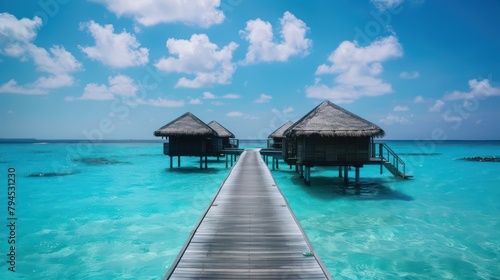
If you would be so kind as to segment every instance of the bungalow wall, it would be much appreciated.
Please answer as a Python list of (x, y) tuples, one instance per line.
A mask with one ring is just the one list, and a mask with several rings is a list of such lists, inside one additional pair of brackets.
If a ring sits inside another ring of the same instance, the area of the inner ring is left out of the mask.
[[(308, 137), (300, 137), (295, 139), (296, 155), (297, 161), (304, 165), (315, 166), (322, 166), (350, 164), (361, 164), (369, 160), (370, 150), (370, 137), (331, 137), (312, 136)], [(288, 147), (288, 150), (293, 150)]]
[(208, 138), (204, 137), (179, 137), (169, 136), (168, 153), (164, 150), (164, 154), (171, 156), (203, 156), (208, 154), (210, 145)]

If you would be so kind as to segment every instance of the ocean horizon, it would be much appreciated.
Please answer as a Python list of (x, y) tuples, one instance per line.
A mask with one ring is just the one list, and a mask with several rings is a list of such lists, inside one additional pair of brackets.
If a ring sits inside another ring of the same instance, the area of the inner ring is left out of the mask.
[[(73, 142), (66, 140), (41, 141), (32, 143), (1, 143), (0, 148), (1, 181), (6, 185), (0, 197), (4, 208), (1, 218), (8, 222), (7, 174), (16, 173), (15, 228), (15, 272), (8, 271), (10, 244), (5, 236), (0, 248), (3, 258), (0, 267), (0, 279), (162, 279), (230, 170), (223, 159), (209, 158), (208, 169), (199, 170), (199, 158), (181, 157), (181, 168), (169, 168), (169, 158), (162, 153), (161, 141), (145, 142), (130, 141), (105, 143)], [(480, 158), (500, 158), (500, 141), (440, 141), (386, 140), (390, 147), (406, 161), (407, 171), (414, 179), (402, 180), (394, 177), (385, 169), (381, 175), (379, 166), (366, 166), (361, 169), (360, 189), (354, 187), (354, 170), (349, 171), (350, 186), (344, 191), (336, 168), (316, 167), (311, 169), (311, 185), (306, 185), (293, 168), (283, 163), (272, 174), (303, 228), (316, 252), (334, 279), (500, 279), (500, 206), (497, 200), (500, 196), (500, 163), (494, 161), (484, 162)], [(264, 148), (267, 140), (239, 140), (242, 148)], [(5, 226), (2, 235), (9, 235)]]

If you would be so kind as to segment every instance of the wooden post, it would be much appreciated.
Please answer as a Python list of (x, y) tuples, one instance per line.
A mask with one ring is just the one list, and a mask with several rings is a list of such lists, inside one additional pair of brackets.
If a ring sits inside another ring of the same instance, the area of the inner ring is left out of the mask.
[(355, 168), (355, 178), (356, 186), (359, 182), (360, 176), (360, 169), (357, 165)]
[(225, 160), (226, 168), (228, 168), (228, 156), (229, 155), (225, 154)]
[(348, 166), (344, 166), (344, 181), (345, 185), (348, 185), (349, 180), (348, 179)]
[(299, 178), (304, 178), (304, 170), (303, 165), (300, 164), (299, 167)]
[(305, 181), (308, 186), (310, 183), (310, 167), (306, 166), (305, 171)]
[(170, 167), (172, 170), (173, 166), (173, 156), (169, 156), (170, 160)]
[(276, 162), (276, 169), (279, 169), (279, 160), (277, 157)]
[(178, 155), (178, 167), (182, 166), (181, 165), (180, 155), (179, 157)]
[(205, 169), (209, 168), (208, 167), (208, 156), (205, 156)]
[(233, 154), (230, 155), (231, 159), (231, 168), (233, 165)]
[(203, 156), (200, 156), (200, 169), (203, 169), (202, 160)]
[(344, 177), (342, 175), (342, 166), (338, 166), (338, 173), (339, 173), (338, 177), (340, 178)]

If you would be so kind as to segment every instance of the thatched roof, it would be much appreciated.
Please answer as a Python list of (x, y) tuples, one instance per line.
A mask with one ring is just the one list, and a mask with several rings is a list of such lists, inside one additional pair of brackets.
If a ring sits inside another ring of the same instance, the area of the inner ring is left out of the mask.
[(193, 114), (188, 112), (178, 118), (167, 124), (162, 127), (154, 132), (154, 136), (208, 136), (212, 135), (215, 136), (217, 135), (216, 131), (211, 128)]
[(270, 138), (285, 138), (284, 132), (291, 126), (293, 125), (293, 123), (292, 121), (288, 121), (285, 123), (272, 133), (267, 137)]
[(309, 136), (316, 135), (330, 137), (338, 136), (339, 137), (343, 136), (360, 137), (365, 136), (378, 137), (382, 137), (386, 134), (380, 127), (340, 107), (329, 101), (324, 101), (285, 131), (285, 135), (293, 137), (298, 136)]
[(208, 126), (217, 132), (218, 136), (223, 138), (227, 137), (228, 138), (235, 138), (234, 134), (232, 133), (223, 126), (216, 121), (210, 121), (212, 122), (208, 123)]

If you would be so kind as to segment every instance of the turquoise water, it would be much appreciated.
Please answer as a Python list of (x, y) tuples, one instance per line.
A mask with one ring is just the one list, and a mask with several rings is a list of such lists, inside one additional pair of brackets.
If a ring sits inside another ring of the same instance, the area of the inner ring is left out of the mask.
[[(8, 227), (1, 228), (0, 259), (0, 279), (161, 279), (179, 252), (189, 234), (228, 173), (224, 161), (209, 160), (209, 169), (200, 171), (198, 158), (182, 158), (182, 169), (169, 169), (169, 158), (162, 155), (161, 144), (128, 143), (114, 144), (0, 144), (0, 155), (0, 219), (7, 225), (7, 169), (16, 168), (16, 273), (8, 272), (7, 255), (9, 247), (7, 243)], [(500, 162), (472, 162), (457, 160), (462, 157), (500, 155), (500, 142), (462, 142), (440, 143), (427, 142), (419, 149), (413, 141), (390, 142), (390, 146), (406, 160), (408, 173), (416, 176), (411, 180), (396, 180), (386, 170), (382, 175), (378, 166), (361, 168), (361, 186), (359, 193), (351, 186), (343, 195), (337, 170), (313, 167), (311, 185), (307, 187), (294, 171), (282, 164), (273, 174), (321, 259), (335, 279), (500, 279)], [(259, 143), (246, 144), (257, 147)]]

